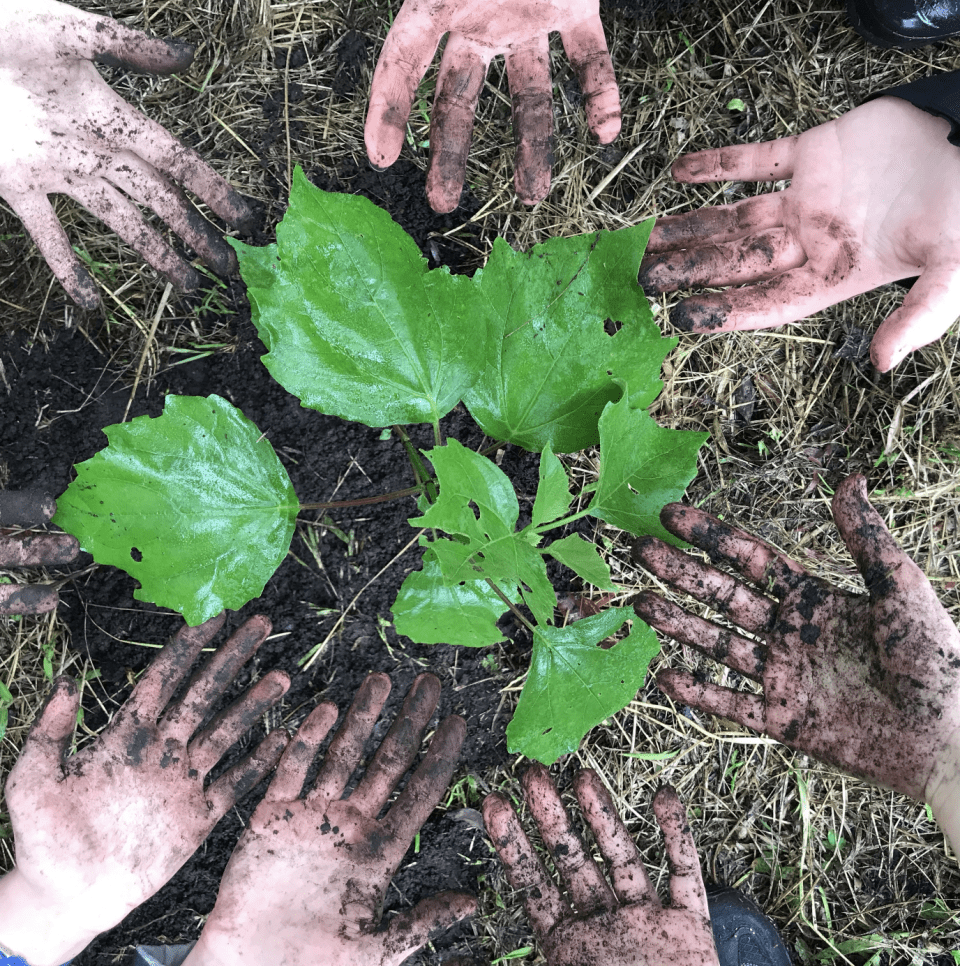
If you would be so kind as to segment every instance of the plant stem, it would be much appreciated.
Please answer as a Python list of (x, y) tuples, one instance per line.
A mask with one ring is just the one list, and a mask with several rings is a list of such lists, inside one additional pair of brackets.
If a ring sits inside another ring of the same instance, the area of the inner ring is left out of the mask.
[(434, 436), (434, 442), (437, 447), (442, 446), (442, 438), (439, 424), (439, 420), (435, 418), (432, 423)]
[(299, 508), (301, 511), (306, 510), (331, 509), (353, 507), (374, 504), (419, 494), (424, 488), (423, 483), (414, 486), (389, 493), (371, 497), (340, 501), (335, 501), (300, 504)]
[[(416, 480), (423, 488), (429, 504), (435, 503), (437, 498), (436, 482), (426, 468), (419, 454), (404, 429), (400, 426), (394, 424), (393, 429), (403, 443)], [(434, 422), (435, 432), (439, 433), (439, 425)]]
[(533, 532), (539, 534), (571, 523), (591, 514), (590, 508), (588, 508), (572, 514), (569, 516), (556, 521), (549, 522), (533, 528)]
[(505, 603), (516, 618), (520, 622), (530, 631), (532, 636), (536, 634), (536, 627), (527, 620), (517, 607), (500, 589), (491, 579), (485, 578), (486, 582), (489, 586), (501, 599)]

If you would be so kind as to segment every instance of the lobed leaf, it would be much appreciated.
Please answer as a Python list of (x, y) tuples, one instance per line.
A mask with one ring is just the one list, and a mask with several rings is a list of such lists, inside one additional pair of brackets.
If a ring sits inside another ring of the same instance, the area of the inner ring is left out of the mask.
[(477, 376), (476, 348), (488, 342), (483, 315), (477, 309), (473, 283), (468, 277), (451, 275), (445, 267), (430, 271), (415, 242), (384, 211), (360, 196), (324, 192), (312, 185), (297, 166), (287, 212), (277, 228), (277, 244), (257, 249), (232, 240), (247, 287), (253, 320), (268, 351), (262, 359), (276, 380), (308, 407), (373, 427), (436, 421), (456, 405)]
[(75, 536), (97, 562), (117, 566), (141, 582), (135, 598), (179, 611), (192, 627), (227, 609), (238, 609), (260, 594), (289, 549), (300, 504), (288, 476), (269, 442), (262, 438), (258, 428), (230, 403), (215, 394), (207, 397), (167, 395), (163, 415), (153, 418), (145, 416), (103, 429), (110, 444), (92, 458), (76, 466), (77, 478), (58, 499), (54, 523)]
[(597, 546), (575, 533), (553, 542), (544, 551), (575, 572), (580, 578), (602, 590), (614, 590), (609, 567), (603, 559)]
[(597, 488), (588, 509), (591, 515), (636, 535), (654, 535), (673, 545), (680, 542), (665, 530), (658, 517), (664, 504), (679, 499), (697, 472), (697, 453), (710, 434), (659, 427), (645, 410), (632, 409), (626, 396), (618, 402), (608, 404), (600, 420), (600, 470)]
[(576, 751), (584, 735), (605, 718), (626, 706), (643, 684), (649, 662), (660, 650), (656, 635), (646, 624), (636, 620), (629, 636), (608, 649), (598, 647), (599, 642), (617, 632), (634, 613), (629, 608), (612, 608), (564, 627), (538, 626), (534, 639), (530, 670), (514, 716), (507, 728), (508, 750), (550, 765), (562, 755)]
[[(444, 581), (439, 564), (431, 548), (424, 553), (422, 570), (409, 574), (401, 587), (392, 609), (396, 631), (424, 645), (442, 643), (477, 647), (497, 643), (505, 639), (496, 624), (508, 607), (483, 578), (451, 584)], [(518, 599), (515, 589), (500, 587), (514, 602)]]
[[(630, 228), (548, 240), (525, 253), (515, 252), (502, 238), (495, 239), (487, 265), (475, 275), (484, 311), (489, 315), (488, 344), (482, 374), (463, 398), (472, 415), (487, 435), (537, 451), (549, 445), (556, 452), (572, 452), (598, 443), (598, 420), (606, 403), (621, 398), (623, 378), (629, 374), (631, 405), (648, 405), (661, 391), (660, 371), (664, 357), (677, 343), (661, 336), (644, 295), (635, 282), (641, 258), (653, 224), (653, 219)], [(612, 336), (605, 331), (606, 320), (622, 322), (622, 328)]]
[(572, 501), (567, 474), (561, 462), (553, 453), (548, 445), (544, 448), (539, 465), (539, 482), (532, 513), (532, 522), (535, 527), (558, 519), (566, 514)]

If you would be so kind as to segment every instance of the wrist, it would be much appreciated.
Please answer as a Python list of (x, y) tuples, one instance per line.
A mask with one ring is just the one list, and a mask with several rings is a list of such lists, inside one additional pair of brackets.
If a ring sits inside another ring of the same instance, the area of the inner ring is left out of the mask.
[(955, 735), (952, 740), (938, 757), (926, 785), (924, 796), (956, 856), (960, 857), (960, 735)]
[(81, 927), (70, 927), (68, 919), (16, 869), (0, 877), (0, 943), (27, 962), (30, 966), (61, 966), (80, 953), (98, 934)]

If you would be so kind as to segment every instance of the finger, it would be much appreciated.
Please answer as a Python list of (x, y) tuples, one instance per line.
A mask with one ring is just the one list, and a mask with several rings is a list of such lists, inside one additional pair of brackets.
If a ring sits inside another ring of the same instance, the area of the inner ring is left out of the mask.
[[(706, 243), (728, 242), (783, 225), (783, 199), (786, 192), (777, 192), (745, 199), (729, 205), (705, 208), (692, 212), (657, 218), (645, 250), (646, 255), (678, 249), (697, 247)], [(641, 265), (642, 270), (647, 262), (646, 256)]]
[(234, 805), (240, 801), (262, 781), (276, 765), (289, 741), (289, 737), (283, 728), (278, 728), (268, 734), (252, 753), (230, 768), (204, 791), (210, 813), (210, 829)]
[(307, 797), (307, 802), (315, 802), (320, 799), (331, 801), (340, 800), (352, 774), (358, 766), (365, 744), (373, 729), (391, 689), (390, 677), (381, 673), (368, 675), (358, 691), (326, 754), (313, 791)]
[(383, 938), (384, 954), (381, 963), (385, 966), (396, 966), (426, 943), (429, 939), (475, 913), (477, 909), (477, 899), (469, 894), (447, 891), (420, 901), (413, 909), (402, 912), (391, 920)]
[(748, 587), (743, 582), (704, 563), (654, 537), (642, 537), (634, 544), (633, 559), (674, 589), (685, 592), (716, 610), (727, 615), (738, 626), (752, 632), (770, 628), (777, 606), (768, 598)]
[(13, 584), (0, 587), (0, 615), (7, 616), (47, 613), (56, 609), (59, 599), (57, 591), (49, 586), (32, 584), (22, 585)]
[[(256, 615), (248, 620), (220, 647), (203, 667), (194, 673), (182, 698), (167, 711), (160, 724), (165, 736), (185, 744), (207, 716), (241, 668), (257, 651), (272, 629), (270, 621), (261, 615)], [(157, 709), (158, 713), (163, 709), (162, 705)]]
[(709, 915), (699, 860), (685, 810), (672, 786), (663, 786), (657, 792), (653, 801), (653, 810), (664, 836), (665, 851), (671, 873), (669, 886), (672, 906), (708, 919)]
[(126, 705), (144, 721), (156, 721), (162, 711), (186, 676), (200, 652), (215, 636), (223, 626), (226, 615), (222, 613), (195, 628), (184, 626), (160, 652), (135, 687)]
[(660, 689), (678, 703), (690, 706), (709, 714), (729, 720), (762, 733), (766, 733), (766, 709), (761, 695), (736, 691), (707, 682), (698, 682), (689, 674), (674, 670), (665, 670), (657, 673), (654, 681)]
[(922, 571), (905, 553), (891, 534), (879, 514), (868, 501), (866, 478), (859, 473), (848, 477), (838, 486), (832, 501), (833, 515), (842, 538), (864, 579), (871, 601), (875, 603), (891, 595), (906, 584), (928, 583)]
[(73, 250), (69, 241), (46, 195), (32, 194), (17, 195), (12, 194), (5, 199), (23, 223), (47, 264), (68, 294), (81, 308), (89, 310), (97, 308), (100, 304), (100, 297), (96, 283)]
[(136, 155), (153, 168), (180, 184), (199, 198), (225, 222), (240, 227), (250, 226), (254, 219), (253, 212), (240, 194), (206, 164), (197, 152), (187, 147), (158, 124), (142, 115), (109, 89), (105, 89), (103, 97), (107, 99), (103, 109), (112, 113), (116, 119), (107, 132), (107, 143), (115, 149)]
[(451, 212), (456, 208), (462, 191), (477, 105), (486, 74), (487, 62), (480, 57), (471, 45), (458, 35), (451, 35), (442, 58), (431, 120), (430, 139), (430, 159), (426, 187), (427, 197), (431, 207), (439, 213)]
[(500, 859), (505, 866), (507, 878), (512, 887), (523, 894), (524, 905), (530, 925), (541, 941), (551, 932), (559, 921), (569, 913), (557, 887), (551, 880), (526, 836), (511, 805), (500, 794), (491, 794), (483, 802), (483, 813), (485, 826)]
[(28, 735), (22, 752), (11, 776), (12, 781), (21, 773), (27, 775), (37, 772), (54, 774), (66, 756), (76, 724), (81, 695), (74, 681), (63, 675), (54, 679), (52, 689)]
[(440, 695), (440, 682), (434, 675), (422, 674), (416, 678), (406, 696), (401, 711), (377, 750), (362, 779), (350, 796), (350, 803), (364, 815), (376, 818), (396, 786), (418, 754), (425, 729), (437, 706)]
[(179, 41), (151, 38), (142, 32), (125, 26), (112, 18), (83, 12), (64, 6), (57, 13), (65, 21), (64, 28), (58, 38), (58, 45), (63, 53), (90, 60), (96, 59), (109, 66), (120, 66), (140, 71), (165, 75), (181, 71), (193, 62), (194, 46)]
[(635, 611), (642, 619), (662, 633), (682, 643), (693, 647), (715, 660), (754, 680), (761, 681), (766, 663), (766, 651), (763, 646), (716, 624), (688, 613), (681, 608), (651, 592), (641, 592), (634, 600)]
[(426, 3), (418, 6), (403, 4), (389, 32), (375, 69), (365, 127), (365, 140), (369, 161), (378, 169), (389, 167), (399, 156), (406, 135), (406, 125), (417, 88), (434, 56), (445, 27), (435, 24)]
[(70, 187), (70, 196), (107, 225), (156, 270), (167, 276), (179, 291), (190, 292), (200, 285), (200, 276), (190, 264), (174, 252), (157, 230), (147, 223), (139, 211), (126, 197), (105, 181), (92, 184), (74, 182)]
[(59, 533), (20, 533), (16, 536), (12, 536), (9, 531), (0, 531), (0, 566), (11, 567), (44, 566), (60, 566), (73, 560), (79, 551), (79, 544), (75, 538), (67, 534)]
[(526, 800), (542, 835), (544, 841), (579, 914), (586, 914), (614, 908), (616, 900), (600, 869), (587, 853), (581, 838), (573, 831), (568, 814), (545, 767), (534, 763), (525, 773), (522, 780)]
[(657, 909), (660, 904), (634, 842), (619, 816), (608, 792), (594, 771), (584, 768), (574, 778), (574, 788), (585, 817), (592, 830), (598, 846), (607, 863), (616, 897), (622, 903), (650, 902)]
[(871, 360), (880, 371), (889, 371), (911, 352), (940, 338), (956, 320), (960, 301), (960, 272), (954, 267), (938, 267), (927, 268), (912, 286), (904, 299), (902, 306), (891, 314), (878, 328), (871, 343)]
[(766, 592), (781, 598), (807, 574), (801, 566), (762, 540), (727, 524), (702, 510), (674, 502), (664, 507), (660, 515), (661, 522), (668, 531), (706, 552), (714, 563), (723, 560)]
[(722, 181), (771, 181), (792, 179), (798, 135), (762, 143), (738, 145), (706, 150), (684, 155), (673, 164), (671, 172), (675, 179), (682, 182), (695, 183)]
[(15, 491), (0, 490), (0, 527), (31, 527), (40, 525), (50, 520), (56, 511), (56, 502), (46, 491), (39, 489), (27, 489)]
[(553, 123), (549, 51), (546, 36), (534, 38), (530, 45), (506, 56), (506, 66), (511, 97), (515, 146), (515, 172), (514, 181), (516, 193), (522, 203), (532, 205), (544, 199), (549, 191), (553, 158)]
[(290, 687), (290, 678), (282, 671), (270, 671), (230, 707), (216, 716), (211, 723), (190, 742), (188, 749), (192, 767), (203, 775), (210, 771), (230, 748), (248, 732), (262, 715), (275, 705)]
[(665, 254), (651, 259), (645, 259), (641, 266), (638, 281), (646, 294), (653, 295), (696, 286), (726, 286), (754, 282), (802, 266), (807, 260), (806, 254), (791, 232), (783, 228), (775, 228), (732, 242), (722, 242)]
[(414, 837), (442, 797), (453, 775), (466, 732), (466, 725), (462, 718), (453, 715), (443, 721), (432, 738), (426, 755), (386, 815), (382, 823), (388, 840), (392, 840), (392, 845), (385, 846), (385, 854), (392, 869), (398, 865)]
[(285, 750), (274, 777), (264, 797), (264, 801), (277, 802), (294, 801), (300, 797), (310, 767), (323, 741), (338, 718), (338, 708), (328, 701), (317, 706), (302, 723)]
[(565, 32), (561, 31), (561, 39), (566, 53), (577, 75), (585, 100), (586, 115), (589, 128), (602, 144), (610, 143), (619, 135), (621, 127), (621, 107), (618, 87), (600, 17), (593, 17)]
[(236, 256), (221, 234), (189, 203), (181, 191), (161, 174), (133, 155), (124, 152), (122, 161), (114, 165), (104, 177), (139, 204), (154, 211), (213, 271), (222, 276), (233, 274), (237, 268)]
[(682, 301), (671, 311), (670, 322), (682, 331), (696, 333), (726, 331), (746, 331), (775, 327), (803, 319), (871, 288), (875, 284), (858, 271), (859, 263), (853, 261), (849, 246), (840, 246), (833, 250), (828, 264), (814, 265), (810, 262), (770, 279), (720, 293), (690, 297)]

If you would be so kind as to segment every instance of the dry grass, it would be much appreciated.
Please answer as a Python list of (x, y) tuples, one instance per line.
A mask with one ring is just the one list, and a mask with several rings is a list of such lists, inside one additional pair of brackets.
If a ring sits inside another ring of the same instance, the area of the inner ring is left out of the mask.
[[(666, 387), (655, 413), (663, 424), (712, 432), (690, 499), (755, 531), (842, 587), (859, 587), (859, 580), (829, 518), (829, 490), (848, 470), (868, 470), (876, 504), (906, 549), (932, 578), (955, 621), (960, 619), (960, 569), (954, 549), (960, 515), (960, 449), (957, 340), (952, 334), (882, 377), (837, 358), (834, 351), (854, 326), (871, 330), (898, 302), (901, 292), (893, 288), (860, 297), (779, 332), (684, 338), (665, 369)], [(871, 49), (853, 33), (840, 9), (801, 0), (710, 0), (672, 19), (640, 24), (620, 12), (604, 14), (624, 101), (624, 131), (616, 146), (602, 149), (589, 143), (568, 66), (558, 49), (554, 55), (558, 141), (554, 188), (546, 202), (528, 211), (513, 197), (507, 85), (498, 66), (491, 73), (478, 118), (467, 178), (482, 212), (449, 235), (462, 238), (470, 226), (478, 264), (497, 233), (524, 247), (552, 235), (619, 227), (649, 216), (740, 198), (764, 189), (752, 185), (680, 186), (669, 180), (669, 164), (684, 150), (793, 134), (843, 113), (874, 91), (939, 70), (960, 68), (960, 43), (904, 54)], [(772, 915), (803, 962), (949, 963), (946, 953), (960, 949), (960, 872), (922, 806), (842, 776), (768, 741), (706, 716), (681, 713), (649, 686), (630, 707), (593, 733), (561, 780), (579, 763), (600, 770), (663, 885), (659, 838), (647, 805), (659, 781), (672, 781), (691, 808), (704, 866), (712, 877), (746, 887)], [(358, 77), (352, 96), (332, 94), (339, 46), (350, 29), (378, 47), (389, 25), (385, 3), (311, 3), (262, 0), (79, 0), (78, 6), (200, 44), (194, 68), (178, 79), (120, 78), (115, 85), (132, 102), (201, 151), (234, 184), (267, 205), (269, 232), (280, 216), (294, 165), (334, 172), (346, 162), (364, 163), (363, 122), (370, 69)], [(230, 351), (231, 332), (212, 323), (203, 299), (163, 299), (165, 283), (84, 213), (64, 200), (58, 206), (68, 231), (94, 264), (108, 294), (103, 318), (52, 310), (56, 284), (15, 220), (0, 209), (0, 329), (38, 331), (42, 323), (80, 325), (131, 382), (142, 363), (142, 381), (193, 351)], [(14, 722), (0, 745), (0, 779), (9, 769), (46, 684), (42, 649), (52, 648), (54, 669), (81, 671), (53, 621), (25, 619), (0, 625), (0, 678), (15, 694)], [(521, 909), (508, 895), (505, 909), (491, 889), (476, 927), (484, 951), (497, 959), (526, 941)], [(649, 582), (635, 571), (624, 546), (613, 558), (626, 597)], [(661, 662), (697, 668), (702, 662), (690, 652), (667, 643)], [(750, 379), (757, 400), (747, 424), (733, 415)], [(286, 50), (306, 45), (306, 64), (284, 68)], [(514, 774), (481, 776), (487, 786), (513, 786)], [(426, 124), (418, 116), (411, 130), (414, 143), (427, 138)], [(410, 148), (405, 155), (425, 168), (425, 151)], [(264, 119), (266, 98), (278, 105), (275, 119)], [(742, 114), (726, 110), (732, 97), (746, 103)], [(576, 470), (588, 476), (594, 468), (586, 455)], [(669, 332), (667, 299), (658, 315)]]

